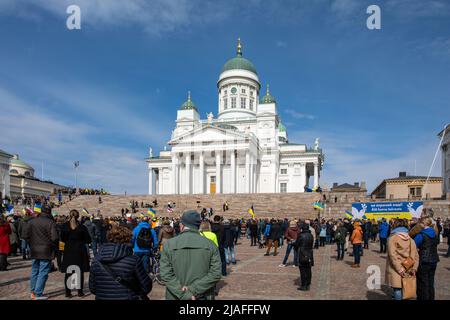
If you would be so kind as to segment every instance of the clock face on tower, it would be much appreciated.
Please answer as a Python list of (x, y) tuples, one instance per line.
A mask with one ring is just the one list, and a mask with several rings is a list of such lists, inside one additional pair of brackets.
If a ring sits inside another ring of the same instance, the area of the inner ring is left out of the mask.
[(237, 90), (234, 86), (231, 90), (232, 95), (233, 94), (236, 94)]

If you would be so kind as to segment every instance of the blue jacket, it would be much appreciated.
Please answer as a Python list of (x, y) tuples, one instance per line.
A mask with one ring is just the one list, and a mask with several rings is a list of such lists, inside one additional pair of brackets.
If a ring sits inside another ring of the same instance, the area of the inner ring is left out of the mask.
[(158, 248), (158, 239), (155, 231), (153, 230), (148, 222), (143, 221), (139, 223), (133, 231), (133, 237), (131, 243), (133, 245), (134, 249), (134, 253), (148, 253), (152, 250), (151, 249), (147, 249), (139, 248), (136, 241), (139, 233), (142, 228), (147, 228), (151, 229), (151, 233), (153, 240), (153, 248)]
[(379, 237), (382, 238), (388, 238), (389, 232), (389, 224), (386, 222), (382, 222), (379, 227)]
[(264, 236), (267, 237), (268, 237), (270, 233), (270, 229), (271, 225), (269, 222), (266, 226), (264, 233)]
[(423, 242), (423, 233), (432, 239), (434, 239), (436, 236), (435, 230), (431, 227), (428, 228), (424, 229), (418, 234), (414, 237), (414, 240), (418, 249), (419, 249)]
[[(101, 246), (98, 254), (91, 266), (89, 278), (89, 290), (96, 296), (96, 300), (137, 300), (140, 295), (146, 295), (152, 290), (152, 282), (148, 275), (145, 271), (142, 263), (142, 259), (134, 255), (131, 246), (124, 244), (107, 243)], [(130, 290), (120, 284), (101, 266), (100, 262), (104, 264), (108, 264), (115, 274), (130, 280), (135, 279), (136, 283), (136, 290), (141, 291), (138, 293)]]

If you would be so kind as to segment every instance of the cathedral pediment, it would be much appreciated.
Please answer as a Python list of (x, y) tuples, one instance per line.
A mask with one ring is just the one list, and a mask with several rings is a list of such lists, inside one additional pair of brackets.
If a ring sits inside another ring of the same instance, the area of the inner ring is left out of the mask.
[(248, 138), (246, 134), (238, 131), (234, 129), (228, 129), (220, 127), (213, 125), (208, 125), (200, 128), (197, 128), (173, 138), (170, 142), (168, 143), (172, 145), (182, 143), (202, 143), (214, 141), (231, 141), (240, 140)]

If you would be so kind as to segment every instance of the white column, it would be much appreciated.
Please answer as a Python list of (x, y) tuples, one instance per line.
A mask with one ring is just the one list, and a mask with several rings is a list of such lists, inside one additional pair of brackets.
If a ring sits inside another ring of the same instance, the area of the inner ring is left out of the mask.
[(153, 191), (154, 193), (153, 186), (153, 168), (149, 168), (149, 181), (148, 179), (149, 187), (149, 192), (148, 190), (149, 195), (153, 195), (154, 194)]
[(236, 193), (236, 154), (234, 149), (231, 153), (231, 163), (230, 161), (231, 169), (231, 193)]
[(314, 188), (319, 186), (319, 169), (318, 162), (315, 162), (314, 165)]
[(179, 194), (179, 189), (180, 191), (179, 184), (179, 159), (177, 154), (175, 154), (173, 155), (172, 164), (172, 171), (173, 176), (172, 180), (173, 188), (173, 194)]
[(301, 181), (300, 188), (300, 192), (304, 192), (306, 184), (307, 184), (306, 169), (306, 163), (301, 163), (300, 165)]
[(200, 190), (200, 194), (204, 194), (205, 193), (205, 189), (204, 187), (205, 183), (204, 170), (204, 157), (203, 152), (200, 152), (199, 159), (200, 180), (199, 186)]
[(246, 150), (245, 171), (245, 180), (246, 178), (245, 191), (246, 193), (250, 193), (250, 151), (248, 150)]
[(216, 151), (216, 193), (218, 194), (222, 193), (221, 184), (221, 163), (222, 151), (220, 150), (218, 151)]
[(163, 177), (162, 179), (163, 172), (163, 168), (159, 168), (158, 171), (158, 194), (163, 194)]
[(191, 154), (189, 153), (187, 153), (185, 157), (186, 179), (185, 186), (186, 190), (185, 194), (190, 194), (191, 192), (191, 187), (190, 189), (191, 183)]
[(254, 159), (253, 155), (251, 155), (250, 160), (250, 189), (249, 191), (250, 193), (254, 193)]

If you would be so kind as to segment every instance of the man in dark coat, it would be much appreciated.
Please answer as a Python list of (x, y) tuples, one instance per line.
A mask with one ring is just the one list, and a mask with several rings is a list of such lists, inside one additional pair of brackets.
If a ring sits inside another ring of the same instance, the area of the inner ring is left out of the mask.
[(274, 256), (276, 256), (279, 243), (279, 240), (282, 234), (281, 233), (281, 224), (277, 221), (273, 219), (271, 222), (270, 231), (269, 230), (268, 241), (267, 250), (265, 256), (267, 256), (270, 254), (270, 250), (273, 244), (274, 248)]
[(227, 266), (226, 262), (224, 244), (225, 244), (224, 233), (224, 229), (222, 224), (221, 223), (221, 217), (217, 215), (215, 215), (213, 220), (214, 220), (211, 224), (211, 231), (216, 234), (217, 240), (218, 240), (220, 259), (221, 257), (222, 269), (222, 275), (225, 276), (227, 275), (226, 265)]
[(251, 241), (251, 246), (255, 246), (257, 245), (258, 229), (258, 225), (256, 221), (257, 220), (252, 219), (250, 223), (249, 222), (249, 226)]
[(55, 222), (51, 214), (51, 208), (47, 205), (42, 205), (41, 212), (37, 218), (33, 219), (29, 222), (28, 228), (26, 228), (24, 236), (26, 241), (30, 244), (31, 257), (32, 261), (31, 288), (31, 299), (36, 300), (44, 300), (48, 298), (42, 295), (43, 293), (48, 276), (52, 266), (51, 262), (54, 258), (58, 243), (58, 235)]
[(294, 248), (298, 251), (298, 256), (300, 273), (301, 277), (301, 285), (297, 290), (305, 291), (309, 291), (310, 287), (312, 275), (311, 269), (314, 264), (313, 251), (314, 240), (308, 225), (304, 223), (301, 228), (301, 232), (297, 238), (294, 244)]

